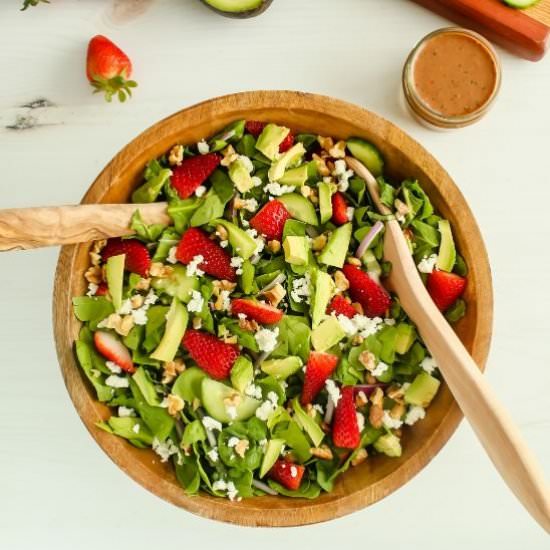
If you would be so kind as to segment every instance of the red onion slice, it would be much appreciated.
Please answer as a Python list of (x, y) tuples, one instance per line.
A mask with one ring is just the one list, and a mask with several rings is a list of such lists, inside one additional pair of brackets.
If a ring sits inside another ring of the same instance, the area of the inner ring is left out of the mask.
[(384, 223), (377, 221), (362, 240), (358, 247), (355, 256), (360, 259), (364, 254), (377, 235), (381, 232), (384, 227)]

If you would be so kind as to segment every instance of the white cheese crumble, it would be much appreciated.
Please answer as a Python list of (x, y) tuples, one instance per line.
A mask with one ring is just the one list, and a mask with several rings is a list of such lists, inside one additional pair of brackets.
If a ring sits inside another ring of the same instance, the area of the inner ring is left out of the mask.
[(417, 422), (425, 417), (426, 413), (424, 408), (420, 406), (411, 406), (406, 414), (404, 422), (408, 425), (411, 426)]
[(200, 270), (198, 266), (204, 262), (204, 257), (201, 255), (196, 255), (187, 265), (186, 272), (187, 276), (191, 276), (195, 275), (200, 276), (204, 275), (204, 271)]
[(177, 454), (178, 450), (172, 441), (168, 439), (164, 442), (159, 441), (158, 438), (154, 438), (152, 443), (152, 447), (155, 452), (161, 457), (161, 462), (167, 462), (171, 455)]
[(346, 214), (348, 221), (352, 221), (354, 215), (355, 209), (354, 207), (347, 207), (346, 210)]
[(340, 159), (335, 161), (334, 166), (335, 166), (332, 175), (338, 178), (338, 187), (339, 191), (344, 192), (348, 190), (349, 186), (349, 180), (354, 174), (353, 170), (349, 169), (348, 171), (345, 160)]
[(121, 304), (120, 308), (116, 312), (120, 315), (127, 315), (131, 313), (132, 311), (132, 307), (131, 300), (129, 299), (125, 299)]
[(123, 406), (119, 406), (118, 409), (118, 416), (121, 417), (132, 417), (136, 416), (135, 411), (133, 408), (131, 408)]
[(264, 186), (264, 192), (268, 193), (273, 196), (280, 196), (289, 193), (293, 192), (295, 190), (295, 186), (282, 185), (276, 182), (271, 182)]
[(240, 500), (240, 497), (238, 497), (238, 491), (232, 481), (227, 482), (222, 479), (215, 481), (212, 485), (213, 490), (221, 492), (226, 492), (227, 497), (232, 501), (236, 500)]
[(296, 478), (298, 474), (298, 470), (297, 470), (296, 466), (292, 465), (290, 468), (290, 474), (292, 478)]
[(169, 250), (167, 258), (167, 262), (171, 264), (176, 264), (178, 260), (177, 261), (176, 254), (177, 248), (178, 247), (174, 246), (169, 249)]
[(385, 363), (381, 361), (380, 361), (375, 368), (371, 371), (371, 375), (377, 377), (381, 376), (382, 375), (388, 370), (389, 366)]
[(215, 430), (220, 431), (222, 430), (222, 425), (220, 422), (209, 416), (204, 416), (201, 421), (205, 429), (211, 431)]
[(301, 303), (304, 299), (306, 303), (309, 303), (309, 299), (311, 292), (311, 278), (308, 272), (304, 277), (295, 279), (292, 282), (291, 298), (297, 303)]
[(134, 320), (134, 324), (139, 325), (146, 325), (148, 320), (147, 313), (146, 314), (147, 309), (144, 307), (131, 311), (133, 322)]
[(432, 273), (439, 257), (435, 254), (429, 256), (424, 256), (417, 266), (418, 270), (422, 273), (426, 273), (427, 274)]
[(153, 290), (150, 290), (144, 300), (144, 306), (149, 306), (153, 305), (157, 302), (159, 298), (155, 293)]
[(342, 329), (349, 337), (358, 334), (364, 338), (376, 333), (382, 326), (383, 321), (380, 317), (370, 318), (366, 316), (358, 314), (351, 319), (344, 315), (341, 314), (336, 316), (337, 319)]
[(222, 248), (226, 248), (228, 246), (229, 242), (228, 240), (221, 240), (220, 243), (219, 243)]
[(132, 431), (136, 434), (138, 434), (140, 431), (140, 425), (139, 423), (135, 423), (132, 429)]
[(262, 398), (262, 391), (260, 387), (255, 385), (251, 383), (245, 388), (245, 392), (244, 392), (247, 396), (252, 397), (258, 400)]
[(365, 418), (363, 414), (359, 412), (356, 412), (356, 415), (359, 432), (362, 432), (364, 428), (365, 424)]
[(208, 144), (204, 139), (198, 142), (197, 143), (197, 148), (198, 152), (202, 155), (208, 154), (210, 150), (209, 144)]
[(212, 462), (218, 462), (219, 458), (219, 456), (217, 448), (212, 448), (211, 450), (206, 453)]
[(269, 353), (273, 351), (276, 348), (278, 339), (279, 332), (279, 328), (278, 327), (271, 329), (263, 328), (257, 331), (254, 336), (260, 350), (261, 351)]
[(204, 299), (201, 293), (196, 290), (192, 290), (191, 293), (192, 299), (187, 303), (187, 308), (188, 312), (194, 312), (198, 313), (202, 311), (204, 304)]
[(231, 420), (235, 420), (236, 419), (238, 414), (237, 409), (235, 405), (228, 405), (230, 406), (226, 406), (226, 411)]
[(272, 391), (267, 394), (267, 400), (262, 403), (256, 410), (256, 415), (260, 420), (267, 421), (271, 415), (278, 407), (278, 395)]
[(105, 366), (109, 369), (111, 373), (116, 374), (120, 374), (122, 370), (120, 366), (117, 364), (111, 361), (106, 361)]
[(236, 274), (239, 275), (243, 273), (242, 265), (243, 265), (244, 260), (242, 257), (238, 256), (233, 256), (230, 261), (230, 266), (236, 268)]
[(384, 323), (389, 326), (394, 326), (396, 324), (396, 320), (391, 318), (386, 318), (385, 320), (384, 318)]
[(391, 416), (389, 412), (390, 411), (385, 410), (383, 415), (382, 422), (386, 428), (391, 429), (397, 429), (401, 427), (403, 423), (400, 419), (396, 419)]
[(201, 185), (202, 186), (200, 186), (196, 188), (194, 193), (196, 197), (202, 197), (206, 192), (206, 187)]
[(437, 367), (438, 366), (434, 358), (430, 356), (428, 356), (424, 358), (420, 364), (421, 368), (428, 374), (432, 374)]
[(324, 415), (324, 411), (325, 412), (323, 408), (320, 404), (314, 404), (313, 407), (313, 409), (317, 411), (320, 415)]
[(115, 375), (110, 375), (110, 376), (106, 378), (105, 383), (108, 386), (114, 388), (128, 388), (129, 386), (129, 381), (127, 377), (122, 377)]
[(231, 303), (229, 296), (230, 296), (230, 291), (228, 290), (223, 290), (220, 292), (221, 304), (221, 310), (223, 311), (227, 311), (230, 309)]
[(255, 212), (258, 208), (258, 203), (256, 199), (252, 198), (244, 200), (241, 201), (241, 202), (243, 210), (244, 209), (250, 212)]
[(260, 254), (263, 250), (265, 246), (265, 240), (261, 237), (259, 237), (257, 231), (254, 229), (250, 228), (245, 230), (245, 231), (249, 236), (253, 238), (256, 244), (256, 247), (253, 254), (255, 255), (255, 256)]
[(96, 294), (99, 287), (97, 284), (93, 283), (89, 283), (88, 286), (88, 290), (86, 294), (86, 295), (90, 297), (95, 295)]
[[(261, 186), (263, 182), (262, 181), (260, 177), (256, 176), (252, 176), (251, 180), (254, 187), (257, 187)], [(244, 226), (244, 223), (243, 224)]]
[(331, 379), (327, 379), (325, 383), (325, 386), (330, 398), (336, 407), (341, 396), (341, 394), (340, 390), (333, 380)]
[(238, 437), (233, 436), (231, 437), (230, 437), (227, 443), (227, 445), (229, 448), (233, 448), (238, 444), (240, 440)]

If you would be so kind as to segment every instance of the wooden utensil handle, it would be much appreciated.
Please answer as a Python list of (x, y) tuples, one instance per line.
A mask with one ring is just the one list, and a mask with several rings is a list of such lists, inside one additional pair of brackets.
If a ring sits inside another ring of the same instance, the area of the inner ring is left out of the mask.
[(396, 289), (404, 309), (418, 328), (423, 339), (435, 360), (450, 390), (500, 474), (520, 501), (546, 531), (550, 532), (550, 492), (540, 465), (526, 444), (519, 430), (493, 391), (454, 331), (434, 304), (418, 274), (399, 225), (395, 220), (386, 224), (385, 254), (389, 257), (401, 259), (392, 264), (391, 283)]
[(0, 210), (0, 251), (5, 251), (71, 244), (118, 236), (129, 235), (133, 233), (129, 226), (132, 215), (138, 208), (145, 223), (170, 223), (170, 219), (166, 212), (166, 203), (152, 203), (150, 204), (99, 204)]

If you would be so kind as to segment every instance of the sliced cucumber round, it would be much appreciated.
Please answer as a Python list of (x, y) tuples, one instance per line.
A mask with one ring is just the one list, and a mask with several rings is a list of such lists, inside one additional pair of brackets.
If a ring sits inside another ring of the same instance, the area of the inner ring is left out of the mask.
[[(260, 405), (261, 402), (245, 395), (240, 394), (237, 390), (220, 382), (205, 377), (202, 381), (202, 404), (209, 415), (220, 422), (225, 423), (232, 421), (239, 421), (246, 420), (252, 416)], [(234, 414), (230, 415), (225, 400), (229, 400), (236, 397), (235, 401)]]

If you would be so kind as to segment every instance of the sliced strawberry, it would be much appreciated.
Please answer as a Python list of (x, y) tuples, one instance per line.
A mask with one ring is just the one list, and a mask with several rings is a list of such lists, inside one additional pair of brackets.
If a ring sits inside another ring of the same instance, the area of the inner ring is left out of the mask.
[(191, 357), (197, 364), (201, 368), (213, 378), (219, 380), (227, 378), (235, 362), (239, 355), (239, 349), (238, 345), (225, 343), (212, 334), (192, 329), (188, 329), (185, 334), (182, 342)]
[(278, 459), (269, 472), (269, 477), (290, 490), (298, 490), (300, 486), (302, 478), (305, 472), (305, 467), (301, 465), (293, 463), (284, 459)]
[(427, 289), (435, 304), (441, 311), (445, 311), (450, 308), (463, 293), (467, 284), (467, 279), (456, 274), (435, 270), (428, 275), (427, 284)]
[(342, 448), (353, 449), (357, 447), (360, 443), (360, 433), (358, 425), (357, 417), (354, 398), (354, 390), (353, 386), (346, 386), (341, 389), (341, 396), (338, 402), (334, 415), (332, 430), (332, 438), (335, 445)]
[(147, 276), (151, 263), (150, 255), (148, 250), (142, 242), (136, 239), (129, 239), (113, 238), (108, 240), (106, 245), (101, 252), (102, 260), (106, 262), (108, 258), (122, 254), (126, 254), (125, 263), (125, 269), (138, 274), (143, 277)]
[(182, 163), (174, 168), (170, 181), (172, 186), (177, 192), (181, 199), (185, 199), (191, 196), (199, 186), (203, 184), (220, 163), (221, 157), (216, 153), (208, 153), (208, 154), (185, 158)]
[(254, 216), (250, 220), (250, 226), (258, 231), (258, 233), (263, 235), (269, 240), (281, 240), (285, 223), (291, 216), (282, 202), (275, 199), (270, 201)]
[(348, 204), (344, 196), (341, 192), (337, 192), (331, 196), (332, 208), (332, 216), (331, 221), (336, 225), (342, 225), (349, 222), (348, 214), (347, 210)]
[(99, 284), (95, 294), (95, 296), (104, 296), (108, 294), (108, 287), (106, 283), (103, 282)]
[(283, 153), (289, 150), (294, 144), (295, 139), (293, 134), (289, 133), (281, 143), (279, 146), (279, 153)]
[(231, 259), (228, 253), (214, 241), (209, 238), (207, 233), (198, 228), (190, 228), (183, 234), (176, 251), (176, 257), (182, 264), (189, 264), (196, 256), (202, 256), (203, 261), (198, 264), (198, 268), (210, 275), (219, 279), (225, 279), (233, 282), (237, 279), (236, 271), (231, 265)]
[(387, 291), (367, 274), (358, 267), (347, 263), (343, 268), (344, 273), (349, 282), (350, 286), (349, 293), (353, 300), (360, 303), (368, 317), (378, 317), (383, 316), (391, 305), (391, 298)]
[[(245, 129), (256, 138), (261, 134), (267, 123), (252, 120), (245, 123)], [(293, 134), (289, 132), (289, 133), (279, 146), (279, 152), (283, 153), (290, 149), (293, 146), (295, 139)]]
[(269, 304), (249, 299), (238, 298), (232, 300), (231, 311), (233, 315), (244, 314), (246, 317), (263, 324), (274, 324), (279, 322), (283, 316), (283, 311)]
[(301, 402), (304, 405), (312, 402), (315, 397), (324, 386), (326, 381), (334, 371), (338, 363), (339, 359), (336, 355), (325, 353), (312, 351), (309, 356), (306, 366), (304, 381), (302, 389)]
[(123, 370), (132, 374), (136, 370), (133, 364), (131, 355), (129, 351), (119, 339), (116, 335), (110, 332), (99, 330), (94, 333), (94, 343), (98, 352), (109, 361), (111, 361), (117, 365)]
[(343, 315), (349, 318), (353, 318), (357, 313), (352, 304), (341, 295), (336, 295), (332, 300), (329, 305), (327, 309), (327, 314), (335, 313), (337, 315)]

